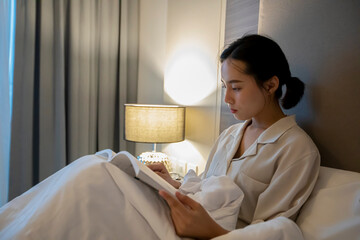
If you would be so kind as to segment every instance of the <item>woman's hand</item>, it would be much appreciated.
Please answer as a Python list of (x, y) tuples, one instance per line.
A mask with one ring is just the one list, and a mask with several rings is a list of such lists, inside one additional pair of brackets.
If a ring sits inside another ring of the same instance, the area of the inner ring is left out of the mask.
[(170, 208), (172, 220), (175, 227), (176, 233), (181, 237), (188, 237), (204, 239), (208, 239), (212, 238), (228, 233), (228, 231), (224, 229), (219, 225), (212, 219), (204, 208), (200, 204), (189, 197), (178, 192), (176, 194), (177, 199), (173, 197), (165, 191), (161, 190), (160, 189), (159, 193), (167, 202)]
[(164, 164), (162, 163), (157, 163), (153, 164), (147, 165), (148, 167), (165, 180), (177, 189), (181, 186), (181, 183), (171, 178), (171, 177)]

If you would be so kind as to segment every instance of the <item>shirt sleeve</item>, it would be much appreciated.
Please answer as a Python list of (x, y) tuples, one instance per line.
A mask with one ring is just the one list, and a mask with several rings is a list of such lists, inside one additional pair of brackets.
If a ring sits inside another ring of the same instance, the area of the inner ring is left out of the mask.
[(283, 170), (276, 171), (267, 189), (259, 195), (258, 202), (255, 209), (253, 220), (251, 224), (257, 223), (272, 219), (281, 216), (289, 218), (294, 220), (298, 212), (312, 192), (318, 176), (320, 165), (320, 157), (318, 152), (311, 152)]

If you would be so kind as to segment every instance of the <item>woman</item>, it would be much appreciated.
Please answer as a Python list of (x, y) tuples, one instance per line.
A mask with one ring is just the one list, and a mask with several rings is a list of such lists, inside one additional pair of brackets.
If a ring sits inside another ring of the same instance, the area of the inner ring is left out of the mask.
[[(237, 225), (238, 230), (229, 233), (210, 218), (205, 210), (197, 203), (188, 197), (178, 193), (176, 199), (163, 191), (158, 192), (167, 202), (171, 209), (171, 215), (177, 234), (181, 236), (204, 238), (211, 238), (226, 234), (235, 237), (242, 236), (241, 229), (250, 224), (261, 223), (280, 217), (295, 219), (299, 210), (309, 196), (315, 184), (319, 172), (320, 156), (316, 147), (308, 135), (297, 125), (293, 116), (286, 116), (280, 106), (279, 99), (284, 109), (293, 108), (300, 100), (304, 91), (304, 84), (297, 78), (291, 76), (288, 63), (284, 54), (278, 45), (272, 40), (266, 37), (258, 35), (249, 35), (237, 40), (224, 50), (220, 57), (221, 63), (222, 85), (226, 89), (225, 100), (235, 118), (246, 122), (231, 126), (221, 134), (211, 152), (204, 172), (201, 177), (206, 178), (213, 175), (226, 175), (232, 178), (244, 193), (244, 199), (240, 208)], [(150, 167), (174, 186), (178, 188), (181, 184), (171, 179), (165, 168), (160, 165)], [(282, 89), (285, 84), (287, 90), (282, 98)]]

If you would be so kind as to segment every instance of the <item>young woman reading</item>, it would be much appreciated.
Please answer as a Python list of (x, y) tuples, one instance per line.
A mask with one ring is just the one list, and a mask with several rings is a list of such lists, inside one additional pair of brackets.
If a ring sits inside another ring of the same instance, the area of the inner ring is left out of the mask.
[[(222, 84), (225, 89), (225, 101), (236, 119), (245, 121), (234, 125), (227, 129), (220, 135), (211, 152), (202, 179), (210, 176), (225, 175), (231, 177), (244, 193), (244, 199), (241, 205), (236, 228), (241, 229), (248, 225), (264, 222), (281, 216), (294, 220), (299, 210), (311, 193), (318, 175), (320, 162), (320, 156), (316, 146), (307, 134), (296, 124), (294, 116), (286, 116), (281, 107), (288, 109), (294, 107), (300, 100), (304, 91), (304, 84), (297, 78), (291, 76), (288, 63), (284, 54), (276, 42), (266, 37), (258, 35), (249, 35), (237, 40), (224, 50), (220, 57), (221, 65)], [(188, 197), (179, 193), (175, 198), (163, 191), (158, 192), (167, 202), (171, 210), (171, 215), (177, 234), (184, 237), (211, 238), (229, 233), (216, 223), (199, 204)], [(151, 168), (175, 187), (179, 188), (180, 183), (173, 180), (162, 165), (152, 165)], [(229, 235), (236, 237), (239, 230), (235, 230)], [(283, 97), (283, 86), (287, 88)]]

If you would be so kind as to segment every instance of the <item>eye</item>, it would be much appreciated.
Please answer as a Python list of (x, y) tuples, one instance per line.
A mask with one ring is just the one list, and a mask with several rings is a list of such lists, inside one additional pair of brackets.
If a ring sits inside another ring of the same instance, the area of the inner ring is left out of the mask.
[(240, 88), (233, 87), (232, 90), (235, 91), (240, 91), (242, 89)]

